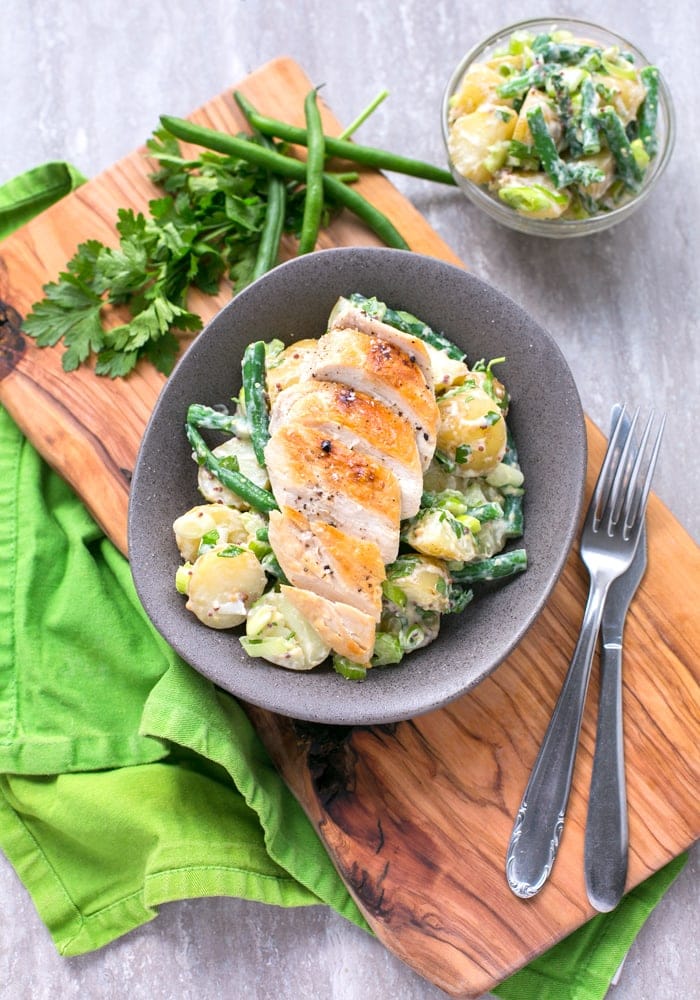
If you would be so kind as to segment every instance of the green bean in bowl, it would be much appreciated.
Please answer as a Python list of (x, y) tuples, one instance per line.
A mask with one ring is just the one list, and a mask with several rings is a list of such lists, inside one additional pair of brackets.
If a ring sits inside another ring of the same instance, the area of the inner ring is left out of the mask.
[(501, 223), (524, 232), (554, 237), (577, 236), (604, 229), (629, 216), (643, 202), (668, 162), (674, 142), (674, 120), (671, 99), (659, 68), (651, 63), (631, 43), (597, 26), (569, 18), (554, 21), (541, 19), (515, 23), (472, 49), (457, 67), (446, 88), (443, 104), (443, 131), (452, 174), (467, 196)]

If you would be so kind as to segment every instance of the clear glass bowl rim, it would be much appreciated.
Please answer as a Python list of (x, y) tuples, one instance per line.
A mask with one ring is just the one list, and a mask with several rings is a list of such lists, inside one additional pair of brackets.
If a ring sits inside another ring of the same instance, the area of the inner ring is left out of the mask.
[(500, 42), (504, 42), (515, 32), (551, 27), (582, 32), (587, 29), (606, 41), (628, 50), (635, 56), (635, 65), (654, 65), (636, 45), (612, 30), (596, 23), (573, 17), (548, 16), (525, 19), (503, 27), (475, 45), (465, 53), (450, 76), (444, 91), (442, 103), (442, 133), (450, 169), (458, 186), (470, 200), (497, 221), (524, 233), (553, 237), (581, 236), (606, 229), (627, 218), (644, 202), (668, 164), (675, 144), (675, 114), (671, 96), (662, 73), (659, 74), (659, 102), (661, 133), (661, 145), (639, 192), (626, 203), (611, 211), (584, 219), (561, 219), (547, 220), (527, 218), (499, 202), (495, 196), (458, 173), (451, 163), (448, 147), (448, 129), (449, 101), (468, 66)]

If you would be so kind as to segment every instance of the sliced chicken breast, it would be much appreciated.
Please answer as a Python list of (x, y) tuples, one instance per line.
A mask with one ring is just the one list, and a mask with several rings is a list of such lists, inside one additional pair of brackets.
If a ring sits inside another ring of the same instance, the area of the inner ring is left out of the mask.
[(300, 425), (289, 424), (279, 428), (266, 444), (265, 457), (272, 491), (280, 508), (289, 507), (300, 511), (311, 519), (324, 521), (351, 535), (378, 544), (384, 565), (394, 561), (398, 552), (401, 500), (399, 485), (395, 475), (377, 460), (352, 450), (337, 439), (332, 439), (315, 429)]
[(432, 365), (430, 356), (424, 341), (414, 335), (399, 330), (369, 315), (348, 299), (341, 297), (336, 304), (329, 318), (328, 329), (355, 329), (371, 336), (377, 336), (407, 353), (420, 369), (430, 390), (434, 390)]
[(288, 581), (296, 587), (309, 590), (324, 598), (349, 605), (378, 621), (381, 615), (382, 595), (382, 582), (385, 578), (385, 569), (378, 546), (373, 542), (358, 539), (325, 522), (309, 520), (303, 513), (285, 507), (282, 511), (272, 511), (269, 520), (269, 540), (275, 555)]
[(266, 375), (266, 388), (270, 405), (274, 403), (277, 395), (289, 386), (306, 377), (306, 372), (309, 360), (316, 350), (318, 342), (316, 338), (308, 338), (292, 343), (281, 352), (267, 370)]
[(309, 622), (326, 644), (335, 652), (355, 662), (363, 664), (369, 663), (374, 648), (376, 625), (374, 618), (344, 603), (331, 601), (308, 590), (283, 585), (280, 590), (285, 596)]
[(413, 428), (423, 471), (427, 468), (434, 453), (439, 416), (436, 400), (416, 363), (403, 351), (388, 342), (353, 329), (333, 329), (319, 338), (317, 352), (309, 360), (309, 376), (318, 380), (340, 382), (358, 391), (376, 396), (409, 420)]
[(271, 411), (270, 432), (274, 434), (277, 428), (286, 424), (302, 424), (316, 429), (330, 439), (338, 439), (350, 448), (368, 455), (384, 463), (396, 475), (401, 493), (401, 519), (412, 517), (419, 509), (423, 486), (422, 467), (412, 427), (406, 418), (377, 398), (339, 383), (312, 379), (296, 383), (279, 394)]

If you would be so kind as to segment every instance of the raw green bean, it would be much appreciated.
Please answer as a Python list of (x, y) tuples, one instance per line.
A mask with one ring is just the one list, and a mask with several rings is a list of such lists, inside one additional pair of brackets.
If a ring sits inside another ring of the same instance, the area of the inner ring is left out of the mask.
[(250, 425), (251, 441), (259, 466), (265, 466), (264, 448), (269, 438), (269, 415), (266, 396), (265, 381), (265, 344), (262, 340), (248, 344), (244, 352), (242, 363), (242, 382), (244, 393), (246, 415)]
[(251, 279), (254, 280), (271, 270), (278, 263), (280, 243), (285, 221), (286, 195), (286, 186), (284, 181), (278, 176), (270, 174), (267, 183), (267, 205), (265, 219), (261, 233)]
[(612, 107), (608, 106), (601, 111), (599, 118), (611, 152), (615, 160), (617, 175), (628, 188), (634, 191), (638, 191), (642, 178), (642, 171), (636, 161), (623, 124), (619, 116)]
[(360, 127), (373, 112), (377, 108), (379, 104), (389, 96), (389, 92), (385, 89), (380, 92), (366, 108), (359, 114), (355, 120), (342, 131), (338, 138), (342, 140), (347, 139)]
[(306, 96), (304, 103), (304, 112), (308, 138), (306, 168), (306, 188), (301, 231), (298, 249), (299, 255), (314, 251), (318, 237), (324, 200), (323, 171), (325, 159), (325, 147), (321, 116), (317, 100), (317, 90), (311, 90)]
[(351, 211), (367, 224), (386, 245), (395, 249), (410, 250), (409, 245), (387, 216), (374, 206), (357, 191), (345, 185), (340, 181), (326, 173), (324, 177), (324, 187), (326, 192)]
[[(306, 177), (306, 166), (300, 161), (265, 148), (250, 140), (217, 131), (171, 116), (161, 116), (161, 122), (164, 128), (177, 138), (266, 167), (274, 172), (303, 182)], [(328, 173), (323, 173), (324, 189), (339, 203), (353, 212), (367, 224), (388, 246), (399, 249), (410, 249), (407, 243), (388, 218), (359, 193)]]
[(488, 582), (503, 579), (524, 571), (527, 567), (527, 557), (525, 548), (521, 548), (506, 552), (499, 553), (486, 559), (467, 563), (459, 570), (452, 571), (451, 575), (454, 581), (461, 583), (471, 583)]
[[(336, 157), (381, 170), (399, 173), (449, 185), (455, 185), (455, 181), (450, 172), (436, 166), (389, 152), (379, 148), (357, 144), (351, 141), (324, 135), (326, 154), (330, 157)], [(245, 111), (249, 123), (263, 133), (293, 143), (306, 146), (308, 139), (306, 129), (262, 115), (256, 111), (244, 97), (237, 92), (237, 99)]]
[[(280, 243), (284, 227), (287, 194), (285, 182), (277, 174), (269, 173), (267, 185), (267, 202), (265, 218), (257, 250), (256, 257), (251, 277), (251, 282), (269, 271), (278, 263)], [(270, 139), (258, 132), (257, 137), (261, 144), (274, 152), (274, 145)], [(245, 115), (245, 109), (238, 103)]]
[(658, 115), (658, 102), (659, 72), (656, 66), (646, 66), (639, 73), (646, 90), (646, 95), (638, 114), (638, 135), (649, 155), (653, 156), (657, 151), (658, 145), (656, 134), (656, 130)]
[(254, 509), (260, 512), (268, 512), (279, 508), (272, 493), (258, 486), (247, 477), (238, 471), (228, 468), (215, 456), (207, 446), (199, 432), (193, 424), (186, 422), (185, 427), (187, 437), (193, 449), (197, 463), (204, 466), (225, 486), (250, 505)]

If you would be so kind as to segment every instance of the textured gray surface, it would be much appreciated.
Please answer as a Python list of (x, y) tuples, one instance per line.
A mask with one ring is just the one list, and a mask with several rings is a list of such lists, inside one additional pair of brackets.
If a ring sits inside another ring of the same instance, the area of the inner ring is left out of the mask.
[[(357, 136), (363, 141), (438, 162), (442, 156), (439, 121), (440, 95), (454, 61), (479, 38), (525, 15), (550, 15), (553, 5), (431, 3), (303, 0), (256, 3), (243, 0), (92, 0), (4, 0), (0, 181), (49, 159), (70, 159), (91, 176), (145, 141), (161, 113), (186, 114), (267, 60), (286, 53), (299, 61), (341, 121), (348, 123), (383, 86), (392, 94)], [(568, 5), (565, 14), (599, 20), (631, 39), (663, 68), (675, 99), (679, 130), (678, 150), (657, 192), (640, 213), (617, 230), (565, 244), (531, 239), (498, 227), (450, 191), (401, 177), (393, 180), (475, 273), (511, 296), (553, 334), (571, 365), (587, 414), (605, 427), (612, 402), (620, 398), (669, 410), (666, 444), (655, 483), (657, 492), (697, 541), (700, 534), (700, 515), (696, 499), (699, 465), (696, 435), (700, 365), (698, 281), (700, 195), (690, 149), (700, 131), (694, 66), (700, 45), (700, 23), (692, 0), (662, 6), (647, 0), (592, 0)], [(412, 1000), (444, 996), (387, 953), (382, 946), (326, 910), (284, 911), (224, 898), (165, 905), (155, 921), (97, 954), (69, 960), (60, 958), (9, 864), (0, 856), (0, 998), (13, 998), (221, 998), (354, 1000), (392, 995)], [(684, 1000), (698, 996), (698, 850), (633, 945), (611, 1000)]]

